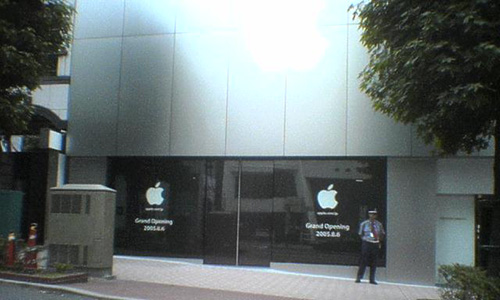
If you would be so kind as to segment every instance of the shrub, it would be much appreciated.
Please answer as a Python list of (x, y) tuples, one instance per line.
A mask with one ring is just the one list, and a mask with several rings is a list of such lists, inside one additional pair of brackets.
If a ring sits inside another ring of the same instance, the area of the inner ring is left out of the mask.
[(444, 283), (441, 289), (441, 297), (445, 300), (496, 300), (500, 299), (500, 279), (488, 277), (485, 271), (474, 267), (456, 264), (451, 265), (444, 265), (439, 268), (439, 274), (443, 280)]
[(57, 263), (53, 265), (55, 266), (56, 272), (61, 273), (65, 273), (72, 270), (73, 268), (73, 266), (71, 264)]

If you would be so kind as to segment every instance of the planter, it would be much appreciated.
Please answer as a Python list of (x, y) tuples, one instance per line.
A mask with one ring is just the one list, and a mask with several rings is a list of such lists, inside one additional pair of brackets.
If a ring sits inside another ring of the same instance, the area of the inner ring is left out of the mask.
[(77, 273), (59, 274), (52, 273), (38, 274), (31, 274), (19, 273), (7, 271), (0, 271), (0, 279), (4, 279), (22, 281), (34, 283), (51, 284), (58, 284), (81, 283), (88, 282), (88, 274), (81, 272)]

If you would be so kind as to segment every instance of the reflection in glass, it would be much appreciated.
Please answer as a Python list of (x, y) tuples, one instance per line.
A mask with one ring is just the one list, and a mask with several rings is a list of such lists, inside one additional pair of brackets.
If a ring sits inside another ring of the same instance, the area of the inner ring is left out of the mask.
[(207, 188), (205, 234), (205, 245), (204, 262), (208, 264), (215, 264), (234, 265), (236, 261), (237, 225), (237, 199), (239, 184), (239, 161), (229, 161), (215, 160), (213, 161), (207, 161)]
[(244, 161), (241, 163), (242, 169), (241, 175), (240, 202), (240, 209), (238, 243), (238, 265), (269, 266), (271, 257), (272, 210), (273, 204), (273, 161)]
[(122, 254), (153, 255), (191, 257), (201, 257), (203, 246), (203, 207), (205, 199), (205, 160), (175, 160), (163, 158), (114, 158), (111, 163), (113, 176), (110, 186), (117, 190), (117, 209), (115, 231), (115, 252)]

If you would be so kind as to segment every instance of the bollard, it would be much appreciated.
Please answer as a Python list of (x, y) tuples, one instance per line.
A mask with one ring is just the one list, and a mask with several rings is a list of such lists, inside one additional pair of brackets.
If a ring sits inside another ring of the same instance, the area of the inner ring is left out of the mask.
[(14, 232), (10, 232), (8, 236), (8, 241), (6, 255), (6, 266), (14, 266), (15, 260), (15, 236)]
[(25, 258), (25, 268), (30, 269), (37, 269), (37, 249), (36, 245), (37, 231), (37, 223), (32, 223), (30, 226), (28, 237), (26, 253)]

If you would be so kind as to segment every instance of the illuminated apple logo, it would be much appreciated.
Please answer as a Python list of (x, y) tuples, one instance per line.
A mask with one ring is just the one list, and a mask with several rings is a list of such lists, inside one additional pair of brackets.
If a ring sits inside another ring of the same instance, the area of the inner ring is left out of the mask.
[(317, 195), (317, 199), (319, 206), (323, 209), (334, 209), (338, 204), (338, 203), (335, 198), (338, 191), (334, 190), (333, 191), (334, 184), (332, 184), (328, 186), (327, 190), (323, 190), (318, 193)]
[(146, 198), (149, 204), (152, 205), (159, 205), (163, 203), (164, 199), (162, 195), (164, 189), (160, 187), (160, 182), (157, 182), (155, 186), (148, 189), (146, 193)]

